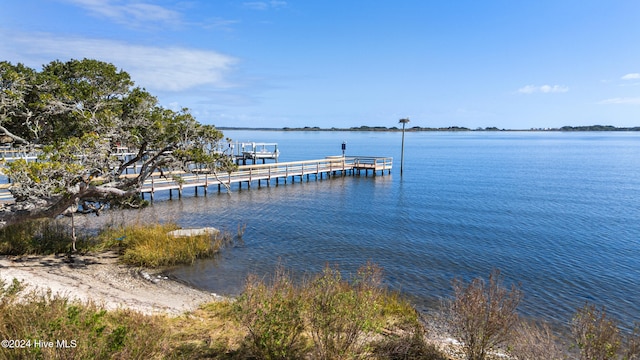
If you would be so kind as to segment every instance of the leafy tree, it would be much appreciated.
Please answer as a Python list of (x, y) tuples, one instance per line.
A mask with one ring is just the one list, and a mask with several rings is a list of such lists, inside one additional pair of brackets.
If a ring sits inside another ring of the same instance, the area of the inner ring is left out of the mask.
[(8, 129), (22, 126), (24, 130), (31, 121), (34, 113), (26, 106), (28, 96), (34, 84), (35, 72), (31, 69), (19, 64), (15, 66), (7, 62), (0, 62), (0, 131), (12, 141), (22, 144), (28, 144), (27, 140), (15, 134)]
[[(0, 209), (0, 227), (32, 219), (70, 214), (80, 211), (87, 213), (98, 213), (107, 206), (115, 204), (137, 206), (138, 193), (145, 180), (155, 171), (186, 170), (196, 167), (207, 168), (214, 173), (234, 169), (231, 157), (218, 150), (224, 141), (223, 134), (212, 126), (199, 124), (187, 109), (174, 111), (160, 107), (156, 98), (143, 89), (136, 87), (128, 74), (111, 64), (93, 60), (52, 61), (39, 73), (20, 64), (15, 66), (5, 62), (0, 63), (1, 86), (0, 109), (0, 130), (14, 140), (14, 145), (40, 149), (37, 163), (18, 160), (6, 165), (6, 172), (15, 182), (10, 189), (16, 201)], [(141, 167), (134, 177), (122, 177), (127, 168), (137, 163)], [(129, 157), (118, 156), (118, 149), (123, 147), (133, 150), (135, 154)]]

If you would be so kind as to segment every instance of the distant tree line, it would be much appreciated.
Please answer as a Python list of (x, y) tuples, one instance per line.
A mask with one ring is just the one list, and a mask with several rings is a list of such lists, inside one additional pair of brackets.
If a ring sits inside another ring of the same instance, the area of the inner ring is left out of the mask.
[(564, 131), (640, 131), (640, 127), (616, 127), (609, 125), (593, 125), (591, 126), (576, 126), (578, 127), (570, 126), (564, 126), (559, 130)]

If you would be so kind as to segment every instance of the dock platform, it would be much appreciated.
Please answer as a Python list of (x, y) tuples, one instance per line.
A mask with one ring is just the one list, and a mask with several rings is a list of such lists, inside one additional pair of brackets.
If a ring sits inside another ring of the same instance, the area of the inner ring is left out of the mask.
[(268, 159), (277, 162), (280, 154), (277, 143), (267, 143), (245, 142), (238, 142), (233, 147), (237, 153), (233, 154), (235, 161), (238, 165), (246, 165), (249, 160), (254, 164), (257, 164), (260, 160), (264, 165)]

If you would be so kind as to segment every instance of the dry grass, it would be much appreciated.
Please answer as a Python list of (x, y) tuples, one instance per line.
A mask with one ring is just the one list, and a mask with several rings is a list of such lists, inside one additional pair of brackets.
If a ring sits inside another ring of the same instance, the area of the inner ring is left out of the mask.
[(166, 224), (138, 224), (123, 226), (109, 227), (102, 231), (98, 236), (103, 243), (103, 248), (117, 248), (121, 254), (121, 258), (124, 263), (136, 266), (152, 267), (167, 266), (179, 264), (192, 264), (196, 259), (210, 257), (217, 253), (222, 246), (229, 243), (229, 236), (225, 234), (202, 235), (185, 237), (175, 237), (168, 235), (170, 231), (179, 229), (179, 225), (172, 223)]
[(509, 353), (514, 356), (519, 360), (537, 360), (541, 359), (552, 360), (561, 360), (566, 358), (566, 351), (562, 346), (559, 339), (548, 324), (543, 322), (521, 321), (515, 329), (515, 333), (514, 340), (509, 343), (511, 344)]
[(206, 304), (194, 311), (169, 320), (169, 325), (171, 349), (168, 359), (248, 359), (248, 350), (244, 346), (244, 340), (247, 335), (246, 329), (237, 321), (233, 302), (226, 300)]
[[(0, 254), (5, 255), (19, 255), (32, 254), (41, 255), (70, 252), (72, 241), (70, 226), (62, 220), (41, 219), (21, 223), (0, 228)], [(85, 251), (91, 249), (95, 244), (90, 240), (88, 236), (80, 236), (77, 246), (79, 251)]]
[(438, 349), (434, 344), (430, 344), (425, 341), (425, 335), (420, 327), (410, 331), (403, 331), (397, 334), (391, 334), (385, 337), (381, 340), (372, 344), (372, 354), (376, 359), (395, 360), (449, 360), (450, 358)]

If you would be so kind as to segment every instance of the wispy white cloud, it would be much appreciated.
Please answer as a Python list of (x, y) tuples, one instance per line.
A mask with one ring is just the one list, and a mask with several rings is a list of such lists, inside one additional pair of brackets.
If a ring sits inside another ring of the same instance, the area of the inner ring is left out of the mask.
[(140, 1), (104, 0), (63, 0), (69, 3), (76, 5), (85, 9), (95, 16), (105, 17), (115, 22), (136, 26), (152, 24), (163, 24), (176, 25), (180, 23), (182, 17), (179, 12), (151, 3), (147, 3)]
[(221, 29), (226, 31), (230, 31), (233, 29), (233, 25), (239, 24), (242, 21), (238, 20), (234, 20), (219, 18), (215, 18), (204, 21), (202, 24), (202, 28), (207, 29)]
[(244, 2), (243, 5), (245, 8), (253, 10), (266, 10), (276, 8), (284, 7), (288, 4), (287, 3), (286, 1), (273, 0), (271, 1), (256, 1)]
[(621, 77), (622, 80), (640, 80), (640, 73), (630, 73)]
[(603, 105), (616, 104), (636, 105), (640, 105), (640, 97), (623, 97), (621, 98), (614, 98), (603, 100), (597, 103), (598, 104), (605, 104)]
[(85, 38), (72, 38), (58, 37), (46, 34), (13, 34), (9, 35), (0, 33), (5, 40), (0, 45), (0, 53), (7, 54), (12, 61), (21, 62), (33, 67), (58, 59), (65, 61), (71, 58), (90, 58), (112, 63), (130, 74), (137, 85), (156, 91), (181, 91), (204, 85), (216, 88), (227, 88), (235, 86), (228, 79), (238, 61), (236, 58), (213, 51), (178, 47), (157, 47), (131, 44), (119, 41)]
[(524, 94), (543, 93), (564, 93), (569, 91), (569, 88), (567, 86), (557, 85), (543, 85), (539, 86), (533, 85), (527, 85), (517, 90), (519, 91), (516, 92)]

